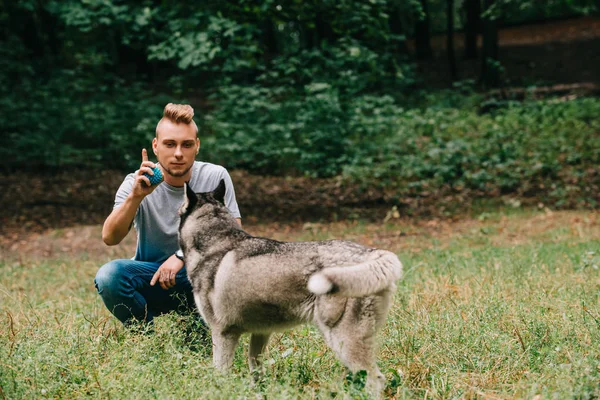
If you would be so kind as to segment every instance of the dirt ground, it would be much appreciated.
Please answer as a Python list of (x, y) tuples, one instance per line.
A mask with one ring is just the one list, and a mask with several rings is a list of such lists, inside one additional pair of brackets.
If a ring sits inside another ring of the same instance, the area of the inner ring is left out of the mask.
[[(245, 230), (253, 235), (285, 241), (302, 240), (345, 239), (355, 241), (364, 245), (388, 249), (397, 253), (417, 253), (430, 248), (445, 248), (457, 240), (465, 240), (474, 248), (485, 245), (512, 246), (523, 244), (532, 240), (547, 241), (561, 241), (566, 237), (587, 240), (600, 237), (600, 213), (596, 211), (561, 211), (540, 210), (533, 212), (521, 212), (492, 216), (485, 213), (476, 218), (464, 218), (459, 220), (441, 219), (422, 219), (398, 218), (386, 222), (380, 221), (365, 223), (361, 221), (344, 221), (324, 223), (307, 223), (249, 222), (244, 224)], [(136, 237), (133, 230), (119, 246), (108, 247), (101, 241), (101, 225), (85, 225), (28, 234), (15, 241), (0, 243), (0, 260), (22, 263), (46, 258), (77, 257), (106, 262), (112, 259), (132, 257), (135, 253)]]
[[(465, 204), (468, 200), (464, 194), (426, 198), (403, 199), (402, 203), (391, 194), (381, 190), (367, 189), (363, 190), (355, 186), (341, 184), (337, 179), (314, 179), (302, 177), (272, 177), (251, 175), (243, 171), (230, 171), (244, 223), (251, 224), (271, 222), (299, 223), (362, 218), (368, 220), (382, 220), (395, 204), (400, 204), (401, 208), (419, 215), (437, 215), (445, 209), (444, 204)], [(3, 189), (0, 193), (0, 246), (10, 247), (12, 243), (21, 241), (29, 235), (75, 226), (102, 224), (111, 211), (115, 193), (126, 174), (116, 171), (104, 171), (93, 174), (79, 170), (71, 170), (51, 175), (22, 172), (0, 177)]]

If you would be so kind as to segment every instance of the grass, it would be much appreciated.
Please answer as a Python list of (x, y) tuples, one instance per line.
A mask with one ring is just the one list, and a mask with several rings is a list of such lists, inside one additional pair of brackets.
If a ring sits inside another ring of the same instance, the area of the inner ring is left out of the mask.
[[(595, 212), (503, 211), (454, 222), (393, 220), (383, 224), (352, 222), (291, 226), (247, 226), (248, 231), (285, 240), (344, 238), (395, 250), (405, 265), (405, 278), (399, 283), (394, 305), (382, 334), (379, 365), (388, 378), (386, 396), (398, 398), (598, 398), (600, 392), (600, 217)], [(192, 318), (173, 314), (158, 318), (153, 333), (126, 331), (107, 311), (92, 286), (95, 272), (113, 253), (91, 251), (92, 246), (77, 252), (52, 251), (50, 256), (21, 255), (7, 250), (0, 260), (0, 399), (39, 398), (257, 398), (260, 393), (266, 398), (362, 398), (360, 376), (352, 380), (344, 379), (345, 372), (314, 329), (306, 326), (273, 337), (265, 359), (266, 374), (257, 384), (251, 383), (245, 359), (246, 346), (239, 346), (232, 376), (220, 376), (210, 367), (210, 349), (199, 335), (188, 333)], [(73, 236), (63, 232), (46, 235), (53, 244)], [(131, 238), (123, 251), (131, 251)]]

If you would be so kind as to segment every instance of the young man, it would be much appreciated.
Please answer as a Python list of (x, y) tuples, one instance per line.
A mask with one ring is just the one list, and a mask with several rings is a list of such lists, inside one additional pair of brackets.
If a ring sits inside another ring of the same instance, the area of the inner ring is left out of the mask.
[[(137, 232), (137, 250), (134, 258), (111, 261), (100, 268), (95, 279), (95, 285), (107, 308), (124, 324), (139, 321), (151, 322), (156, 315), (174, 310), (188, 310), (194, 307), (193, 296), (184, 266), (183, 255), (178, 246), (179, 208), (183, 202), (184, 185), (187, 181), (195, 192), (206, 192), (214, 190), (223, 178), (226, 183), (226, 206), (241, 225), (240, 215), (231, 179), (225, 168), (213, 164), (195, 161), (195, 156), (199, 153), (200, 142), (197, 136), (198, 128), (193, 120), (194, 110), (188, 105), (170, 104), (165, 107), (163, 116), (156, 128), (156, 136), (152, 142), (152, 149), (158, 160), (157, 165), (148, 160), (146, 149), (142, 149), (142, 162), (139, 169), (126, 177), (117, 192), (113, 210), (104, 223), (102, 234), (103, 241), (110, 246), (119, 244), (134, 224)], [(159, 166), (165, 181), (153, 186), (144, 174), (153, 175), (152, 168)]]

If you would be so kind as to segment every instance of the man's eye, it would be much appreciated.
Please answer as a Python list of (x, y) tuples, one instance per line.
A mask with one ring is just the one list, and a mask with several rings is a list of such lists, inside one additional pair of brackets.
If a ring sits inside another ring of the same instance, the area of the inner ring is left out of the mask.
[(194, 145), (190, 143), (186, 143), (185, 142), (184, 147), (189, 148), (190, 148)]
[(167, 143), (166, 146), (167, 147), (171, 148), (175, 146), (174, 145), (173, 143)]

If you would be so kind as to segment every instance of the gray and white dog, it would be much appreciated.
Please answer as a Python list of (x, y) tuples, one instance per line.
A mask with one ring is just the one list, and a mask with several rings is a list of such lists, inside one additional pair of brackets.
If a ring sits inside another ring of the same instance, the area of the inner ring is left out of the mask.
[(385, 386), (385, 379), (376, 365), (376, 334), (385, 322), (395, 288), (395, 282), (401, 277), (402, 265), (397, 256), (389, 251), (365, 247), (354, 242), (337, 240), (314, 242), (284, 242), (253, 236), (242, 230), (224, 205), (225, 186), (222, 180), (216, 190), (209, 193), (195, 193), (186, 185), (184, 202), (180, 209), (179, 243), (184, 254), (188, 276), (192, 286), (196, 304), (202, 316), (211, 328), (214, 367), (226, 371), (232, 364), (236, 346), (242, 333), (251, 333), (248, 357), (250, 371), (256, 371), (260, 365), (259, 357), (265, 348), (272, 332), (284, 330), (299, 324), (312, 323), (321, 331), (328, 345), (352, 372), (365, 370), (367, 374), (367, 388), (374, 394), (379, 395)]

